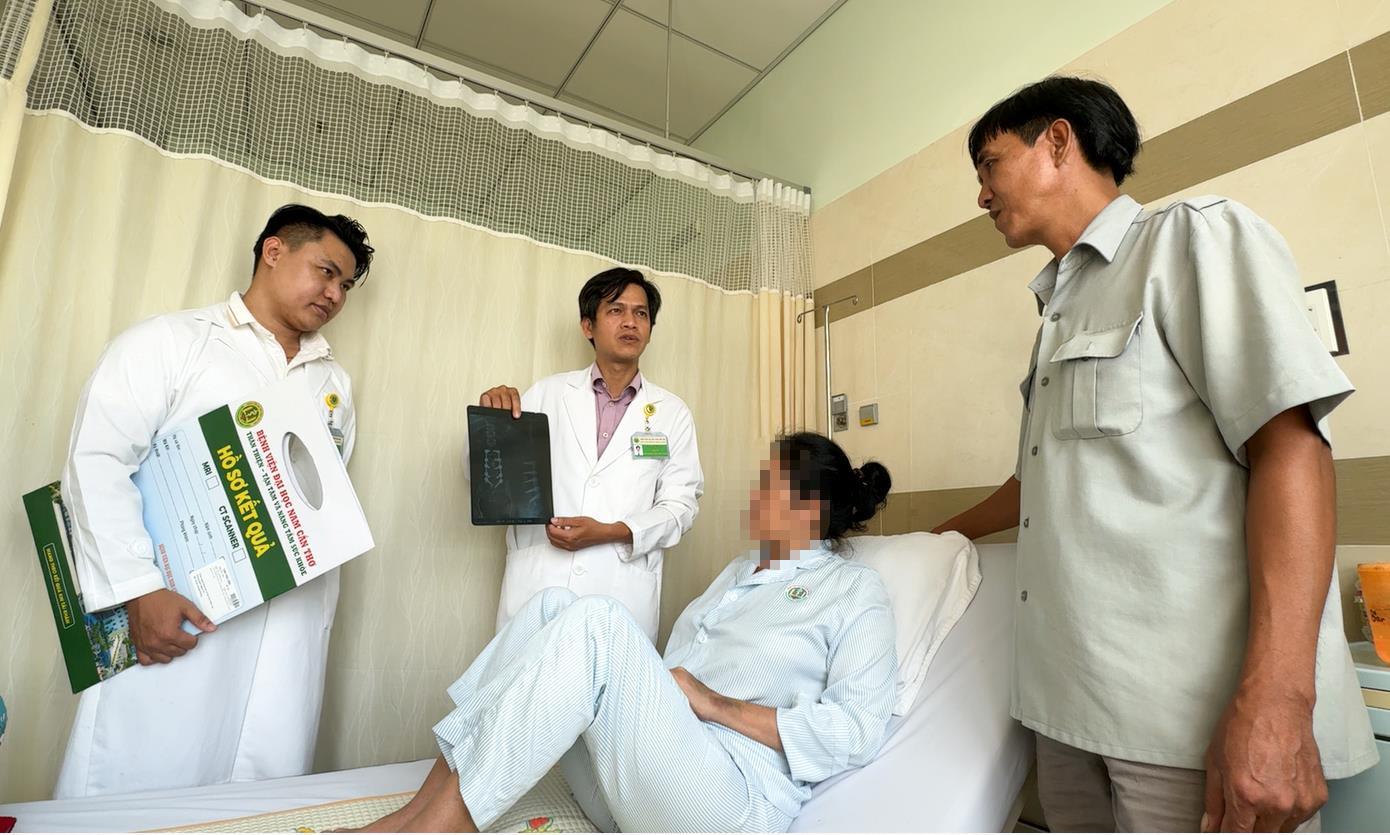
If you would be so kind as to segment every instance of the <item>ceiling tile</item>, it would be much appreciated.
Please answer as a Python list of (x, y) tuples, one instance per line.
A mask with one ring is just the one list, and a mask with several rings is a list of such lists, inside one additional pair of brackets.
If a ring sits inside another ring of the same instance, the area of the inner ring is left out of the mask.
[[(643, 122), (626, 113), (622, 113), (570, 93), (564, 93), (559, 97), (562, 102), (574, 105), (581, 109), (606, 117), (623, 125), (642, 130), (660, 136), (663, 132), (663, 127)], [(673, 131), (670, 138), (681, 143), (686, 143), (688, 138), (678, 135)]]
[(746, 67), (691, 41), (678, 37), (672, 39), (671, 130), (687, 137), (698, 131), (717, 114), (755, 78), (756, 73)]
[(834, 4), (835, 0), (673, 0), (673, 26), (676, 30), (761, 70), (774, 60)]
[(668, 0), (623, 0), (623, 5), (660, 23), (665, 25), (668, 18)]
[(446, 51), (458, 56), (466, 63), (470, 61), (506, 71), (509, 76), (533, 79), (546, 89), (539, 92), (552, 93), (564, 79), (613, 7), (603, 0), (494, 0), (438, 0), (430, 15), (424, 38), (425, 49)]
[(571, 95), (652, 126), (662, 126), (665, 120), (666, 29), (621, 8), (609, 22), (575, 71), (565, 90)]
[(343, 21), (413, 45), (423, 25), (429, 0), (395, 0), (389, 3), (383, 3), (378, 0), (298, 0), (303, 6)]

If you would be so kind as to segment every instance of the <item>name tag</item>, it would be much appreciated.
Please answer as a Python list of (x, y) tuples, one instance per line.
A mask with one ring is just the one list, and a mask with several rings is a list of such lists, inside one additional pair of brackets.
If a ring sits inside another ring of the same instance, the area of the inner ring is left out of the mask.
[(632, 437), (632, 453), (634, 458), (669, 459), (669, 442), (667, 436), (661, 433), (635, 433)]

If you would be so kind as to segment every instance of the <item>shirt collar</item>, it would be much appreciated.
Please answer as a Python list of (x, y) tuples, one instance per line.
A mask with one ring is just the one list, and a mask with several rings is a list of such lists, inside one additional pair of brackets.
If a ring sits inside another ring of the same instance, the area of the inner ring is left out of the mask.
[[(597, 394), (601, 389), (606, 396), (607, 390), (603, 383), (603, 379), (596, 363), (590, 365), (590, 375), (591, 385)], [(642, 379), (640, 370), (623, 392), (635, 396), (642, 389)]]
[[(1078, 250), (1084, 246), (1093, 251), (1108, 263), (1113, 262), (1120, 246), (1133, 223), (1142, 211), (1142, 206), (1126, 194), (1121, 194), (1113, 200), (1093, 218), (1064, 259), (1079, 257)], [(1027, 287), (1045, 304), (1049, 303), (1057, 282), (1059, 265), (1055, 258), (1047, 263)]]
[(236, 326), (251, 326), (261, 330), (265, 330), (246, 306), (241, 292), (233, 292), (229, 298), (228, 303), (232, 324)]
[(1127, 233), (1142, 210), (1141, 206), (1127, 194), (1121, 194), (1113, 200), (1093, 218), (1072, 249), (1085, 245), (1092, 249), (1108, 263), (1112, 262)]
[(754, 572), (760, 562), (760, 555), (758, 551), (752, 552), (736, 577), (735, 585), (756, 585), (787, 581), (800, 572), (816, 569), (831, 560), (843, 559), (830, 550), (824, 541), (814, 541), (807, 549), (796, 552), (796, 558), (788, 563), (772, 566), (760, 572)]
[[(274, 335), (258, 321), (246, 305), (241, 292), (233, 292), (227, 302), (230, 319), (234, 327), (249, 327), (262, 336), (274, 340)], [(331, 347), (325, 337), (318, 331), (301, 334), (299, 353), (295, 357), (297, 363), (321, 357), (331, 359), (333, 355)]]

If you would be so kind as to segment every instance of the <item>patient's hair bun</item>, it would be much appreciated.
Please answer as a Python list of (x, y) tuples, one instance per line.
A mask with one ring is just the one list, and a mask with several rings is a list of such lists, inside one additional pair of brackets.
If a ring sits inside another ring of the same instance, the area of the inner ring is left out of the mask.
[(828, 438), (816, 433), (802, 432), (782, 437), (775, 445), (776, 455), (802, 500), (819, 500), (824, 508), (821, 521), (822, 537), (834, 548), (839, 549), (848, 533), (865, 531), (865, 524), (885, 505), (892, 481), (888, 470), (880, 463), (868, 462), (859, 468), (852, 467), (848, 457), (838, 445)]

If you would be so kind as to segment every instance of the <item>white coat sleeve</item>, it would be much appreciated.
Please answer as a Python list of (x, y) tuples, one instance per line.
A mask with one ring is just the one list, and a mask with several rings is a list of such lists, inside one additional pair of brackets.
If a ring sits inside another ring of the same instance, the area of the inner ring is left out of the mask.
[(185, 352), (178, 350), (168, 325), (156, 319), (141, 323), (117, 336), (106, 348), (79, 398), (61, 490), (73, 524), (74, 558), (86, 610), (93, 612), (110, 608), (166, 586), (153, 560), (153, 546), (142, 520), (142, 499), (131, 478), (149, 451), (152, 440), (167, 418), (176, 371), (172, 363)]
[(691, 527), (698, 511), (698, 502), (703, 493), (704, 479), (699, 459), (697, 439), (693, 419), (688, 409), (681, 409), (670, 437), (670, 456), (657, 479), (653, 506), (621, 520), (632, 531), (632, 545), (619, 545), (619, 556), (625, 562), (644, 556), (650, 552), (674, 547)]

